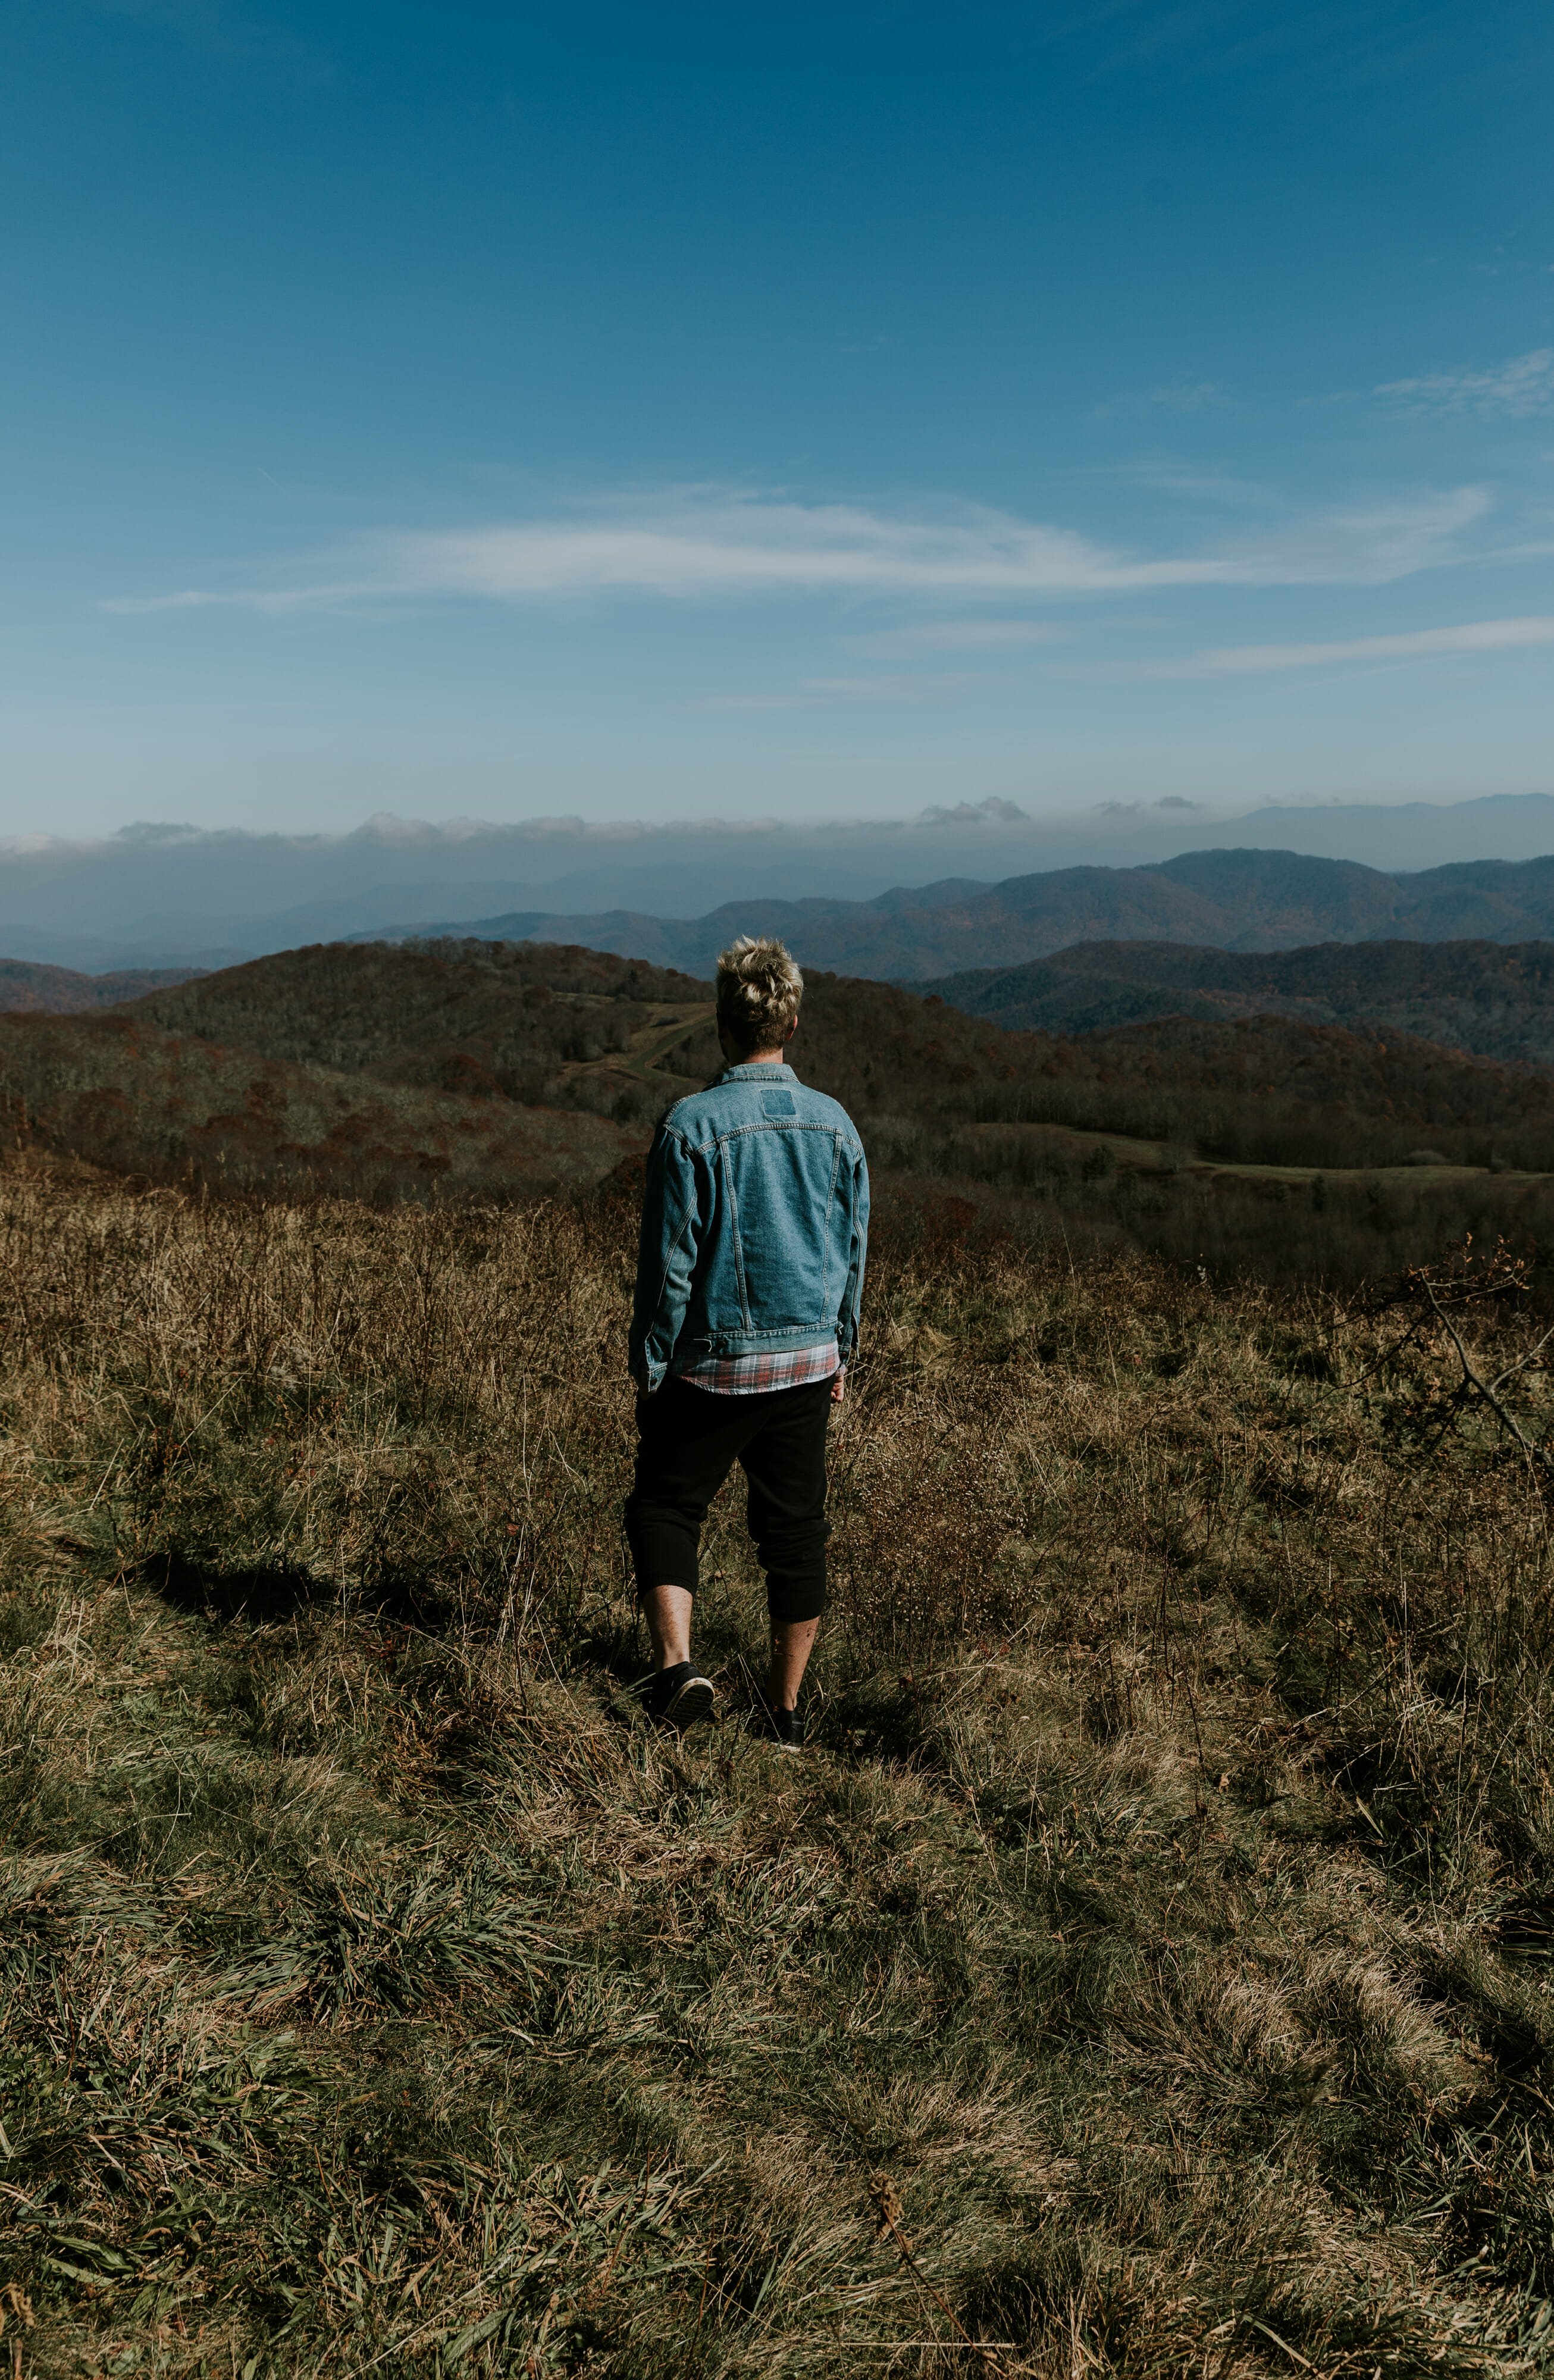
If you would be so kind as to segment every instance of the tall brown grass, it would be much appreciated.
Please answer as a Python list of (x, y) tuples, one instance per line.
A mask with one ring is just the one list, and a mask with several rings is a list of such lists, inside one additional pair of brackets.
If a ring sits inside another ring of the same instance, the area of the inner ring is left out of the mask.
[[(883, 1216), (860, 1359), (834, 1439), (835, 1598), (814, 1676), (815, 1749), (786, 1762), (739, 1724), (762, 1610), (733, 1487), (713, 1512), (698, 1626), (729, 1716), (683, 1744), (647, 1730), (618, 1526), (631, 1429), (622, 1363), (632, 1218), (625, 1201), (446, 1215), (128, 1195), (12, 1175), (0, 1198), (6, 1305), (0, 1703), (6, 1920), (0, 1944), (0, 2308), (30, 2373), (715, 2374), (1409, 2374), (1534, 2372), (1547, 2363), (1554, 2262), (1549, 1540), (1538, 1484), (1473, 1413), (1439, 1436), (1446, 1351), (1331, 1298), (1225, 1290), (1129, 1258), (1081, 1263), (987, 1234), (953, 1202)], [(1550, 1391), (1536, 1374), (1518, 1410), (1542, 1428)]]

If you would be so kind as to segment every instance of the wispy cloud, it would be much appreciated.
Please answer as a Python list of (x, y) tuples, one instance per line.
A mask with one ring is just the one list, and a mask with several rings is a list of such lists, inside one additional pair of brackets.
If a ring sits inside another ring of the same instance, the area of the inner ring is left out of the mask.
[(1184, 378), (1157, 385), (1147, 392), (1143, 401), (1154, 408), (1185, 414), (1194, 414), (1220, 407), (1229, 402), (1228, 393), (1221, 383), (1210, 380)]
[(600, 504), (574, 516), (384, 537), (354, 549), (344, 570), (323, 568), (289, 585), (206, 589), (110, 599), (106, 608), (127, 613), (235, 605), (272, 613), (356, 608), (388, 601), (458, 600), (534, 602), (615, 596), (684, 601), (781, 594), (983, 601), (1118, 594), (1169, 588), (1386, 582), (1418, 571), (1479, 558), (1467, 539), (1490, 508), (1486, 491), (1468, 486), (1321, 514), (1227, 540), (1202, 552), (1150, 556), (1102, 542), (1079, 531), (975, 506), (939, 517), (913, 517), (847, 504), (804, 504), (699, 490)]
[(1208, 648), (1179, 660), (1141, 662), (1126, 674), (1151, 678), (1196, 678), (1289, 671), (1348, 662), (1416, 660), (1554, 645), (1554, 615), (1532, 615), (1340, 640)]
[(1087, 475), (1099, 480), (1118, 481), (1221, 509), (1259, 511), (1274, 516), (1286, 509), (1268, 485), (1240, 478), (1221, 469), (1165, 459), (1147, 460), (1097, 467)]
[(1226, 565), (1221, 583), (1246, 585), (1352, 584), (1376, 585), (1482, 556), (1465, 538), (1487, 515), (1491, 503), (1486, 489), (1469, 486), (1451, 491), (1330, 511), (1229, 541), (1222, 550)]
[(1060, 640), (1071, 633), (1063, 623), (1016, 619), (992, 618), (953, 621), (933, 621), (843, 640), (848, 650), (868, 658), (910, 660), (927, 652), (1006, 652)]
[(786, 689), (731, 693), (705, 698), (697, 707), (705, 710), (779, 710), (842, 703), (910, 705), (953, 698), (973, 689), (988, 691), (1002, 682), (997, 674), (981, 671), (904, 671), (900, 673), (809, 677)]
[(1439, 373), (1380, 383), (1373, 393), (1395, 410), (1413, 415), (1477, 416), (1522, 419), (1554, 411), (1554, 347), (1541, 347), (1487, 370)]
[[(1348, 664), (1416, 661), (1554, 646), (1554, 614), (1523, 616), (1343, 639), (1212, 647), (1177, 657), (1091, 662), (1044, 662), (1033, 671), (928, 671), (808, 678), (787, 689), (732, 694), (709, 698), (702, 708), (750, 710), (787, 709), (838, 702), (911, 704), (996, 691), (1038, 675), (1096, 680), (1170, 681), (1263, 674)], [(1172, 795), (1156, 807), (1193, 807)]]

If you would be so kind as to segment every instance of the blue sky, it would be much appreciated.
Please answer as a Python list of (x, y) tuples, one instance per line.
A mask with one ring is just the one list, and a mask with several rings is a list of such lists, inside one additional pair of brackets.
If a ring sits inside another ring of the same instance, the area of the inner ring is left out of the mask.
[(137, 818), (338, 830), (378, 809), (427, 818), (880, 816), (991, 795), (1055, 815), (1118, 800), (1441, 797), (1554, 788), (1554, 182), (1548, 133), (1554, 22), (1543, 6), (1121, 0), (1047, 6), (532, 7), (204, 0), (13, 0), (0, 32), (0, 302), (5, 310), (0, 833), (102, 833)]

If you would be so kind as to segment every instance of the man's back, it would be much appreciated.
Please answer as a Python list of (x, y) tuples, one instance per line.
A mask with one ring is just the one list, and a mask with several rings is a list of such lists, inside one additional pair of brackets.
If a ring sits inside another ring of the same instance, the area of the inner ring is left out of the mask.
[(834, 1342), (844, 1363), (856, 1336), (868, 1217), (868, 1172), (859, 1135), (841, 1104), (804, 1085), (785, 1062), (731, 1065), (714, 1083), (675, 1104), (662, 1123), (650, 1157), (631, 1366), (643, 1386), (655, 1386), (666, 1367), (681, 1372), (697, 1360)]

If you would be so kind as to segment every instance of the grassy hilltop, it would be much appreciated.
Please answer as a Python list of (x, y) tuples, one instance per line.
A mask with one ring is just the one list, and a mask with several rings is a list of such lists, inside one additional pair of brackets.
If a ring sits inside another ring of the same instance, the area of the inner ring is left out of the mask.
[[(1554, 1753), (1548, 1512), (1539, 1481), (1482, 1402), (1451, 1404), (1461, 1366), (1444, 1327), (1317, 1295), (1221, 1289), (1122, 1257), (1086, 1262), (979, 1230), (957, 1204), (885, 1197), (860, 1357), (834, 1451), (836, 1608), (816, 1667), (816, 1749), (791, 1764), (740, 1727), (760, 1601), (732, 1491), (713, 1513), (701, 1625), (731, 1716), (682, 1745), (649, 1735), (629, 1689), (640, 1664), (618, 1537), (631, 1414), (621, 1370), (632, 1232), (626, 1202), (393, 1212), (71, 1182), (29, 1161), (0, 1177), (5, 1480), (0, 1660), (6, 1914), (0, 1943), (0, 2307), (27, 2374), (285, 2374), (917, 2375), (1453, 2375), (1547, 2370), (1554, 2295)], [(1460, 1309), (1464, 1345), (1492, 1378), (1536, 1337), (1516, 1296)], [(1554, 1389), (1535, 1366), (1498, 1392), (1531, 1435), (1554, 1419)]]

